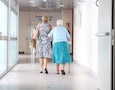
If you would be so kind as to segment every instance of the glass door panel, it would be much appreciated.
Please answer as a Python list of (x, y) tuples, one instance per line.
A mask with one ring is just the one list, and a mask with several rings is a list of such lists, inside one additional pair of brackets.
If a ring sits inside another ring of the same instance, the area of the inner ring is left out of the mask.
[(17, 37), (17, 18), (16, 14), (12, 11), (11, 12), (11, 28), (10, 37)]
[(10, 66), (12, 66), (16, 64), (17, 62), (17, 41), (12, 41), (14, 40), (10, 41)]
[[(17, 2), (14, 0), (0, 0), (0, 78), (6, 73), (7, 73), (10, 68), (11, 70), (11, 67), (15, 65), (17, 61), (17, 47), (18, 49), (17, 45), (18, 47), (17, 42), (17, 32), (18, 28), (16, 27), (18, 27), (17, 22), (18, 21), (17, 17), (18, 17), (17, 15), (18, 11), (19, 11)], [(10, 6), (10, 11), (9, 9)]]
[(3, 40), (0, 40), (0, 75), (7, 70), (7, 41)]
[(15, 12), (13, 11), (11, 11), (11, 24), (10, 37), (10, 54), (9, 52), (10, 56), (10, 62), (9, 63), (10, 67), (11, 67), (16, 64), (17, 60), (17, 16)]
[(6, 5), (1, 1), (0, 2), (0, 77), (2, 74), (3, 73), (7, 71), (7, 46), (8, 48), (7, 39), (7, 25), (8, 27), (7, 21), (8, 17), (7, 19), (7, 11), (8, 9)]
[(0, 1), (0, 36), (7, 36), (7, 6), (5, 5)]

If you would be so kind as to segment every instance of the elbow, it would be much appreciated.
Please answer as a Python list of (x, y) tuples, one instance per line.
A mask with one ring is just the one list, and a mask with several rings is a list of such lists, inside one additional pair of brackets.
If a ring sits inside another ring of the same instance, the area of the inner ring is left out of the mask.
[(48, 33), (48, 38), (50, 38), (50, 35)]

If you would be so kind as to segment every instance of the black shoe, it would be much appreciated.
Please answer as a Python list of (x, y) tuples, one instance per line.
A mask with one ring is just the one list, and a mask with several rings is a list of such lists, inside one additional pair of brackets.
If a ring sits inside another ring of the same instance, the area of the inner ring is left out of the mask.
[(62, 71), (61, 69), (62, 75), (65, 75), (65, 71), (63, 69)]
[(61, 74), (59, 72), (55, 74)]
[(48, 74), (48, 71), (46, 67), (45, 69), (45, 73)]
[(40, 73), (43, 73), (41, 70)]

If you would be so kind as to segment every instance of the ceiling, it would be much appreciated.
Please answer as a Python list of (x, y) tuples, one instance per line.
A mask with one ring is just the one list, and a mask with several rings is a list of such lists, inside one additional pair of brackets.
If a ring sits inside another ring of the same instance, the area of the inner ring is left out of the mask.
[[(63, 9), (72, 9), (73, 7), (73, 1), (75, 0), (17, 0), (17, 1), (19, 4), (20, 8), (18, 8), (22, 11), (31, 11), (29, 10), (34, 11), (59, 11)], [(65, 6), (60, 6), (63, 5)]]

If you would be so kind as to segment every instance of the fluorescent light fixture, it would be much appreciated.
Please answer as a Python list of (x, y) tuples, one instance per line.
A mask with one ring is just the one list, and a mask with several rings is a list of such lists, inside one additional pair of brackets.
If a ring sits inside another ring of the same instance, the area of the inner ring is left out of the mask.
[(54, 8), (50, 7), (46, 8), (47, 7), (39, 7), (40, 10), (52, 10)]
[(43, 0), (45, 2), (48, 0)]
[(61, 2), (60, 7), (64, 7), (64, 4), (62, 3)]
[(33, 0), (28, 1), (31, 3), (32, 3), (36, 2)]

